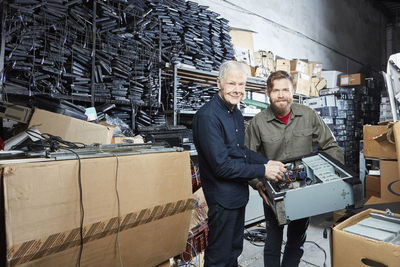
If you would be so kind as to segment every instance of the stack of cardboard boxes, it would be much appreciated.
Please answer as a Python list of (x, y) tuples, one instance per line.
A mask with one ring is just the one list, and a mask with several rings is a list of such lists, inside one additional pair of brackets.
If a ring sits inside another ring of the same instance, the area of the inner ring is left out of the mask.
[[(396, 152), (396, 147), (393, 143), (393, 138), (389, 131), (392, 131), (394, 135), (399, 134), (391, 130), (385, 125), (364, 125), (363, 131), (364, 157), (368, 159), (374, 159), (379, 161), (380, 175), (367, 175), (365, 181), (365, 196), (370, 199), (369, 201), (371, 204), (388, 202), (396, 202), (400, 201), (400, 181), (398, 169), (398, 158)], [(389, 132), (389, 140), (387, 134)]]
[[(379, 161), (380, 171), (380, 175), (374, 176), (368, 174), (365, 181), (366, 191), (366, 196), (370, 198), (364, 205), (394, 202), (400, 202), (400, 182), (399, 177), (398, 154), (400, 146), (400, 122), (396, 122), (391, 129), (386, 125), (364, 125), (363, 134), (364, 132), (364, 154), (365, 158), (372, 158)], [(330, 237), (331, 263), (332, 267), (353, 266), (399, 266), (400, 245), (396, 241), (388, 242), (376, 239), (366, 237), (347, 232), (345, 229), (356, 224), (365, 219), (371, 217), (371, 213), (377, 213), (384, 214), (386, 212), (372, 209), (368, 209), (357, 214), (336, 225), (332, 230)], [(372, 232), (380, 230), (380, 227), (376, 228), (366, 228), (365, 229), (367, 237)], [(388, 221), (382, 221), (382, 229), (384, 225)], [(400, 218), (398, 214), (393, 214), (395, 217)], [(393, 218), (394, 222), (397, 218)]]
[(322, 62), (308, 62), (297, 59), (293, 60), (283, 59), (276, 59), (276, 70), (282, 70), (287, 72), (291, 74), (293, 79), (293, 85), (295, 93), (307, 96), (318, 97), (318, 91), (326, 86), (326, 81), (321, 77), (322, 69)]

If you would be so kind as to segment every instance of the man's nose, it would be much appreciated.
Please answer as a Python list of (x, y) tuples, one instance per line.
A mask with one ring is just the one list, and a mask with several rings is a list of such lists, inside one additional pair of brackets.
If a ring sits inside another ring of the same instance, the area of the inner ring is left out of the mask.
[(241, 91), (241, 85), (239, 84), (235, 84), (234, 89), (233, 89), (235, 93), (236, 91), (236, 93)]

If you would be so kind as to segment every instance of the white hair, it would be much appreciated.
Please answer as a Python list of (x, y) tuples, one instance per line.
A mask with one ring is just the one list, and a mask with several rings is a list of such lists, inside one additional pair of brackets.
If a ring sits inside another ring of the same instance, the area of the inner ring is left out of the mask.
[(231, 60), (225, 62), (220, 66), (219, 73), (219, 78), (220, 82), (222, 82), (226, 76), (227, 72), (233, 69), (242, 71), (243, 74), (246, 79), (247, 77), (247, 71), (246, 66), (244, 63), (236, 61)]

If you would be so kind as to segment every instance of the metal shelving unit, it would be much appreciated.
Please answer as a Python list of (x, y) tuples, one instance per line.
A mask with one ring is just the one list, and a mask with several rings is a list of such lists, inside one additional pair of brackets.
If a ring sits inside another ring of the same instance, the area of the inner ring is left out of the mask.
[[(217, 86), (217, 82), (218, 72), (214, 71), (208, 71), (200, 70), (178, 64), (176, 64), (171, 67), (164, 70), (164, 75), (173, 78), (173, 92), (174, 98), (173, 103), (173, 124), (177, 126), (178, 119), (178, 115), (183, 114), (194, 115), (196, 112), (196, 110), (178, 110), (177, 107), (177, 97), (176, 99), (178, 84), (178, 77), (181, 82), (195, 82), (203, 85), (210, 86)], [(246, 91), (265, 93), (266, 91), (266, 79), (259, 78), (249, 77), (246, 83)], [(250, 117), (254, 116), (254, 114), (244, 114), (244, 116)]]

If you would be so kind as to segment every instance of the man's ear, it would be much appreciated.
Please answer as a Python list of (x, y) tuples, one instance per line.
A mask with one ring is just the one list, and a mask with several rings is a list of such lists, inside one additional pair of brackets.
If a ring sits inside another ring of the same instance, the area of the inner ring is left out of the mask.
[(220, 90), (222, 86), (221, 87), (221, 82), (219, 77), (217, 77), (217, 86), (219, 90)]

